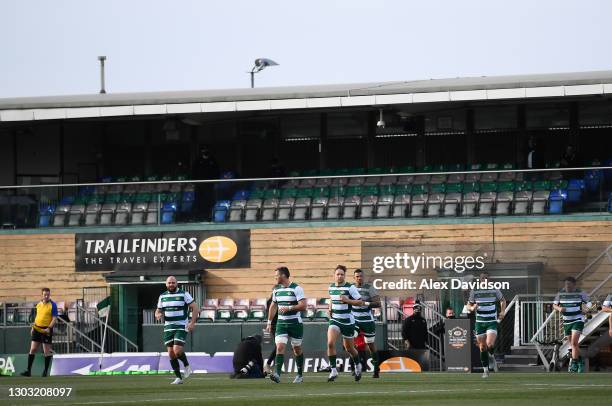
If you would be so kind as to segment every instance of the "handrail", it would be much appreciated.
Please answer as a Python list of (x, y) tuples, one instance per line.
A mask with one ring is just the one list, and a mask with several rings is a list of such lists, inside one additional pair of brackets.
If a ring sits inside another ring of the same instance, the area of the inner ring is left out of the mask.
[(427, 304), (423, 301), (418, 301), (420, 302), (415, 303), (415, 307), (417, 305), (426, 308), (432, 312), (436, 315), (440, 317), (442, 320), (446, 320), (447, 319), (444, 315), (440, 313), (432, 307)]
[(427, 176), (457, 174), (476, 174), (499, 173), (525, 173), (583, 171), (586, 170), (603, 170), (612, 169), (612, 166), (599, 166), (597, 167), (553, 168), (535, 169), (507, 169), (493, 170), (471, 171), (428, 172), (393, 173), (379, 174), (358, 174), (336, 175), (298, 176), (294, 177), (288, 176), (284, 177), (266, 178), (244, 178), (222, 179), (179, 180), (169, 181), (141, 181), (82, 183), (60, 184), (28, 185), (0, 185), (0, 190), (7, 189), (59, 188), (66, 187), (103, 186), (128, 185), (167, 184), (220, 183), (249, 182), (298, 180), (309, 179), (329, 179), (383, 177), (398, 176)]
[(611, 278), (612, 280), (612, 274), (609, 274), (606, 279), (605, 279), (597, 285), (596, 286), (589, 294), (589, 297), (591, 297), (596, 294), (595, 293), (599, 291), (599, 289), (605, 285)]
[(77, 304), (76, 307), (89, 315), (89, 316), (93, 317), (94, 321), (96, 321), (103, 325), (106, 324), (109, 331), (114, 333), (124, 340), (127, 344), (129, 344), (137, 350), (138, 350), (138, 346), (126, 337), (124, 336), (100, 318), (98, 316), (94, 311), (85, 308)]
[(603, 251), (590, 263), (575, 277), (576, 280), (580, 279), (583, 275), (585, 273), (596, 263), (605, 255), (610, 259), (608, 252), (612, 247), (612, 244), (609, 244), (606, 249)]
[(101, 345), (100, 345), (93, 340), (78, 329), (76, 328), (70, 323), (66, 321), (59, 317), (57, 319), (58, 323), (62, 324), (66, 326), (67, 330), (69, 329), (73, 332), (77, 334), (82, 338), (89, 342), (92, 346), (92, 350), (94, 348), (93, 347), (97, 347), (95, 352), (101, 351), (102, 349)]

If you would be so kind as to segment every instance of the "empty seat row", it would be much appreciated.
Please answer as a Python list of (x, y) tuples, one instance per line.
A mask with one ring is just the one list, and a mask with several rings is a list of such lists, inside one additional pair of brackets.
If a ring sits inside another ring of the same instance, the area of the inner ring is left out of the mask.
[(143, 202), (131, 203), (125, 202), (123, 203), (94, 203), (86, 205), (80, 204), (52, 206), (45, 206), (41, 208), (39, 215), (39, 227), (52, 227), (94, 226), (159, 224), (169, 224), (174, 223), (178, 206), (174, 203), (165, 203), (160, 207), (157, 202)]
[[(257, 190), (250, 194), (246, 192), (238, 192), (233, 201), (217, 201), (213, 211), (213, 219), (218, 222), (310, 220), (372, 218), (458, 216), (529, 214), (543, 214), (547, 212), (552, 189), (565, 191), (569, 185), (567, 181), (550, 182), (546, 181), (533, 182), (516, 181), (512, 182), (459, 183), (426, 185), (377, 186), (365, 187), (285, 189), (280, 192), (275, 189), (265, 191)], [(567, 192), (552, 194), (554, 200), (567, 199)], [(574, 191), (580, 196), (580, 188)]]

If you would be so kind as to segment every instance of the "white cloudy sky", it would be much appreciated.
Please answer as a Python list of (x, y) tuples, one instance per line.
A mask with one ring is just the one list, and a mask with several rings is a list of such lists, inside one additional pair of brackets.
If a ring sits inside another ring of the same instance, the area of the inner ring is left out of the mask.
[(249, 86), (248, 71), (257, 57), (269, 57), (281, 65), (264, 71), (256, 76), (256, 86), (281, 86), (311, 84), (346, 83), (511, 74), (584, 71), (612, 69), (612, 23), (612, 0), (521, 0), (505, 1), (483, 0), (307, 0), (210, 1), (200, 0), (0, 0), (0, 98), (26, 96), (96, 93), (99, 88), (98, 55), (107, 55), (107, 90), (111, 92), (237, 88)]

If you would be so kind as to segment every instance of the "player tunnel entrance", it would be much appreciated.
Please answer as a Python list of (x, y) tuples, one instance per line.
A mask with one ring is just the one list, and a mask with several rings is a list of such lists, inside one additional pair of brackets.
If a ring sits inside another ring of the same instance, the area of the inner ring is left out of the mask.
[(205, 289), (202, 283), (203, 270), (189, 270), (187, 271), (159, 271), (151, 272), (141, 271), (133, 272), (127, 271), (108, 274), (105, 278), (111, 289), (111, 298), (114, 306), (111, 310), (111, 323), (129, 339), (138, 344), (139, 348), (143, 348), (143, 325), (157, 324), (154, 315), (159, 295), (166, 290), (165, 283), (166, 278), (171, 275), (176, 277), (180, 288), (191, 294), (199, 308), (205, 296)]

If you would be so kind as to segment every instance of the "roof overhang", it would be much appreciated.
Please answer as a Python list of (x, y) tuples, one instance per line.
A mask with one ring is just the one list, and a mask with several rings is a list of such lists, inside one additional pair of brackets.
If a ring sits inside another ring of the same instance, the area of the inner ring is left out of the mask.
[(479, 101), (530, 100), (584, 96), (612, 95), (612, 71), (558, 74), (424, 80), (420, 81), (270, 88), (172, 92), (109, 94), (4, 99), (0, 99), (0, 122), (93, 118), (232, 112), (298, 110), (308, 110), (324, 108), (375, 107), (398, 105)]

